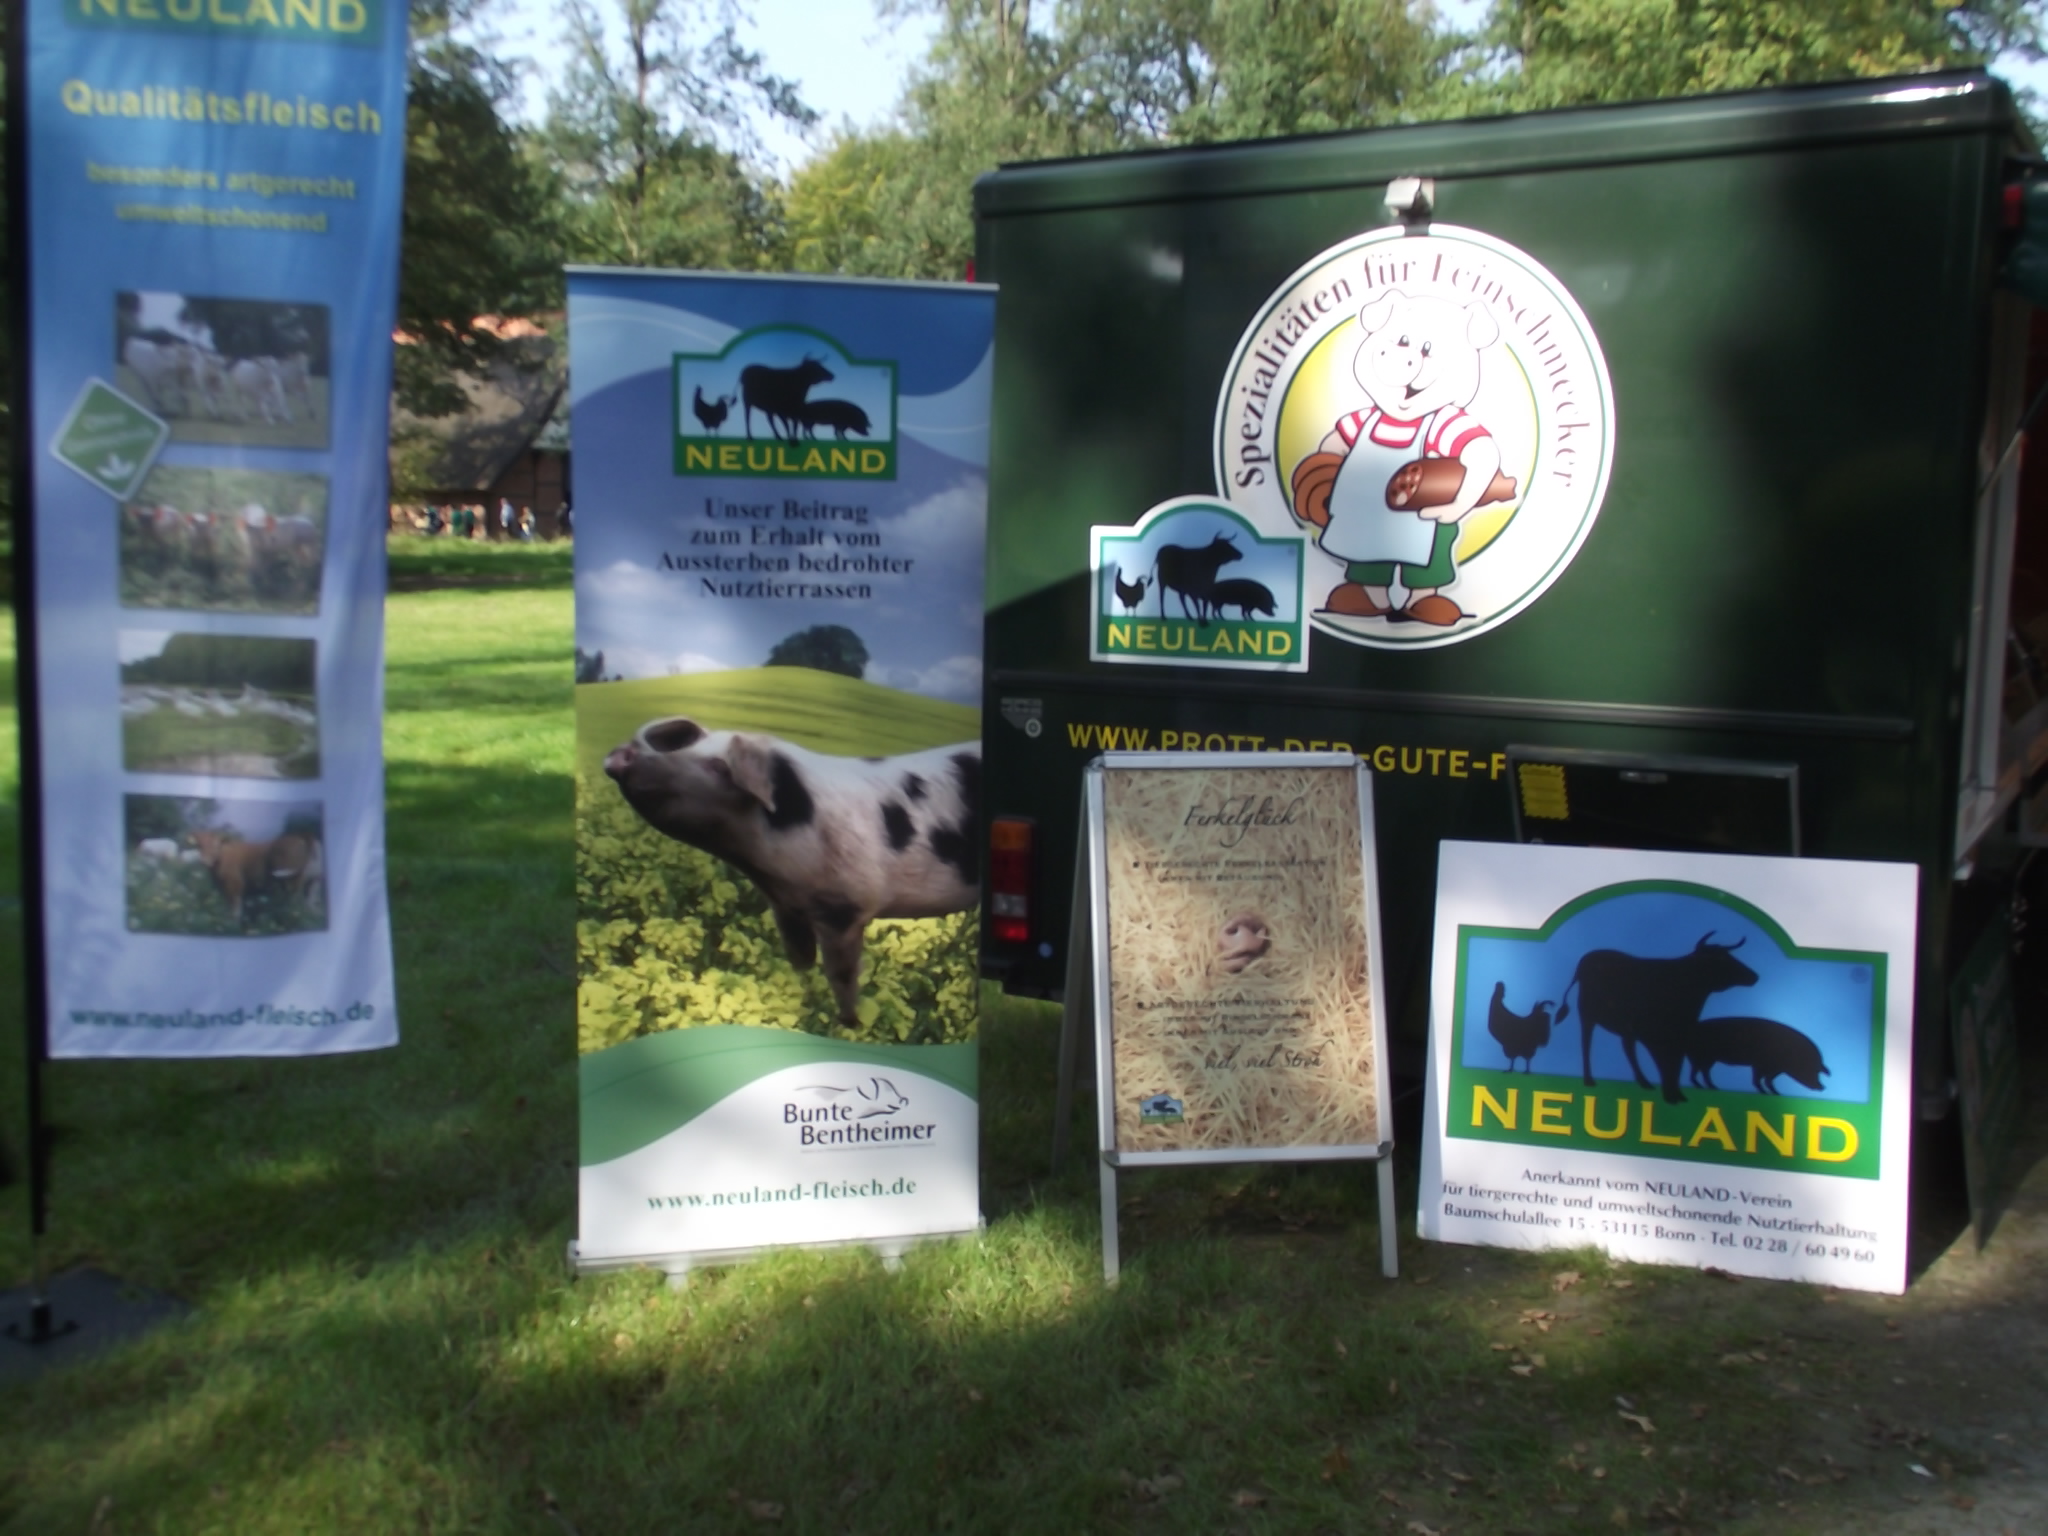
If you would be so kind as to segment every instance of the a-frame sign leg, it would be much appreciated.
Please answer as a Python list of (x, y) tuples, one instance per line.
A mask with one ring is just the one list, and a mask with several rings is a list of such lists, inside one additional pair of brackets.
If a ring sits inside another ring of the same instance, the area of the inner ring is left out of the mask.
[(1105, 1157), (1099, 1162), (1103, 1262), (1105, 1282), (1114, 1286), (1120, 1275), (1120, 1250), (1118, 1226), (1118, 1202), (1117, 1169)]
[(1382, 1273), (1387, 1278), (1392, 1279), (1398, 1276), (1397, 1212), (1392, 1149), (1390, 1145), (1383, 1148), (1377, 1163), (1378, 1212)]
[(1080, 1050), (1092, 1040), (1094, 1019), (1093, 998), (1092, 919), (1089, 907), (1088, 857), (1089, 851), (1086, 816), (1077, 843), (1065, 976), (1051, 1167), (1055, 1176), (1062, 1169), (1068, 1145)]

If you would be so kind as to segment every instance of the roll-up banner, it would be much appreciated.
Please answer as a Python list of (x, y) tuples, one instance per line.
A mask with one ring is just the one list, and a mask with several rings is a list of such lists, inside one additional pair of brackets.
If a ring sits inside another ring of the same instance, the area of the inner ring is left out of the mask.
[(25, 448), (32, 477), (27, 635), (34, 662), (43, 913), (50, 1053), (56, 1057), (286, 1055), (392, 1045), (396, 1024), (383, 854), (381, 734), (386, 445), (404, 142), (406, 9), (395, 0), (209, 4), (123, 0), (30, 0), (25, 4), (26, 254), (32, 313)]
[(577, 696), (581, 1134), (579, 1267), (653, 1263), (675, 1270), (772, 1246), (865, 1243), (883, 1248), (978, 1227), (976, 1060), (982, 591), (994, 299), (992, 287), (570, 269), (571, 380), (577, 442)]

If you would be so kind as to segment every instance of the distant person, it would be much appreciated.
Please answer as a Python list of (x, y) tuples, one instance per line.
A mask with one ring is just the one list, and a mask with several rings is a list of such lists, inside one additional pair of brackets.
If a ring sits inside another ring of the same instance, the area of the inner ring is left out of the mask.
[(443, 513), (442, 508), (438, 504), (428, 507), (425, 533), (430, 537), (441, 535), (443, 525), (442, 521)]
[(513, 532), (515, 515), (513, 505), (508, 498), (501, 498), (499, 513), (499, 524), (504, 537), (510, 538)]
[(531, 542), (535, 536), (536, 522), (532, 509), (528, 507), (522, 507), (518, 518), (518, 536), (521, 541)]
[(573, 539), (573, 518), (572, 509), (569, 503), (565, 501), (559, 509), (558, 520), (558, 525), (560, 536), (565, 539)]

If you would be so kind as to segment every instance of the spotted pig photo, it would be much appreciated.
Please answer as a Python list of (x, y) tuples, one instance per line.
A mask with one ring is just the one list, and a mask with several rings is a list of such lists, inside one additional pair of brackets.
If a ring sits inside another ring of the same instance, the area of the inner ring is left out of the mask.
[(975, 1015), (980, 751), (975, 710), (810, 667), (772, 667), (579, 685), (579, 1041), (585, 1053), (654, 1032), (705, 1024), (763, 1025), (877, 1043), (949, 1043), (972, 1037)]

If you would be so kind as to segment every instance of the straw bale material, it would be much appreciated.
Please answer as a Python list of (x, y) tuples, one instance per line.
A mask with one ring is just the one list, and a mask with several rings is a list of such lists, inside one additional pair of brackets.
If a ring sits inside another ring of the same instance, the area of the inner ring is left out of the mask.
[[(1120, 1151), (1241, 1150), (1377, 1144), (1381, 1139), (1356, 779), (1352, 768), (1188, 768), (1106, 770), (1104, 782), (1116, 1143)], [(1181, 1101), (1183, 1120), (1147, 1123), (1140, 1106), (1163, 1093)]]

